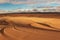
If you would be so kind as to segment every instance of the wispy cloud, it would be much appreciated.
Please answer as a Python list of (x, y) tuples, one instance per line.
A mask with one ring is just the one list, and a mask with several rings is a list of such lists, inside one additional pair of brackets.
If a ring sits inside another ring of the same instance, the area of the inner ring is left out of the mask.
[(33, 8), (38, 7), (51, 6), (60, 6), (60, 0), (0, 0), (0, 10), (3, 9), (4, 10), (8, 10), (17, 9), (22, 8), (20, 9), (29, 8)]
[(18, 4), (30, 4), (41, 3), (52, 3), (50, 2), (60, 3), (60, 0), (0, 0), (0, 3), (7, 3)]
[(33, 0), (0, 0), (0, 3), (7, 3), (18, 4), (32, 4), (37, 2), (35, 0), (31, 1)]

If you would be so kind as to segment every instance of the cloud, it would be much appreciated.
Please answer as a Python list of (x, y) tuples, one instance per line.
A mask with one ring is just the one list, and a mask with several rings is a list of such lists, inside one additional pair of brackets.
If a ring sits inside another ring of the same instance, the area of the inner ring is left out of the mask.
[(37, 2), (30, 0), (0, 0), (0, 3), (7, 3), (18, 4), (32, 4)]
[(58, 0), (0, 0), (0, 3), (7, 3), (18, 4), (30, 4), (41, 3), (52, 3), (50, 2), (60, 3), (60, 1)]
[(32, 6), (36, 4), (43, 4), (43, 3), (47, 5), (52, 4), (50, 3), (55, 3), (60, 4), (60, 0), (0, 0), (0, 5), (2, 3), (6, 3), (17, 4), (27, 4), (28, 6)]
[(0, 13), (8, 13), (8, 11), (6, 10), (0, 10)]
[(8, 1), (5, 0), (0, 0), (0, 3), (4, 3)]

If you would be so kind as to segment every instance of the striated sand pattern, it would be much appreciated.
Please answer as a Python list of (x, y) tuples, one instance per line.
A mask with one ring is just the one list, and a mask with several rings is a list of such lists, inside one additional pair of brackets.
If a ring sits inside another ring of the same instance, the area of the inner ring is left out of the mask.
[[(8, 15), (9, 16), (5, 15), (5, 16), (2, 16), (0, 17), (0, 40), (60, 40), (60, 16), (56, 14), (49, 14), (49, 15), (45, 14), (45, 17), (44, 14), (37, 14), (37, 15), (36, 14), (30, 14), (30, 16), (27, 16), (28, 14), (19, 14), (19, 15), (18, 14), (14, 14), (13, 16), (12, 15)], [(22, 15), (20, 16), (20, 15)], [(24, 15), (24, 16), (23, 16)], [(38, 15), (38, 16), (37, 16)]]

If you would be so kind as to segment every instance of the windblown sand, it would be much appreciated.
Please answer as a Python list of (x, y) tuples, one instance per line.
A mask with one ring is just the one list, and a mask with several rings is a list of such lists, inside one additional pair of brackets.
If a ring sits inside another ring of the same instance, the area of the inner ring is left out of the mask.
[[(31, 17), (28, 17), (28, 16), (14, 16), (14, 17), (13, 16), (4, 16), (0, 18), (0, 19), (2, 19), (2, 20), (5, 19), (10, 25), (2, 25), (0, 24), (0, 31), (3, 27), (7, 27), (4, 29), (4, 33), (3, 34), (0, 32), (0, 40), (60, 40), (60, 32), (57, 32), (57, 31), (51, 31), (51, 30), (57, 30), (60, 31), (60, 16), (58, 17), (58, 15), (57, 16), (54, 16), (54, 15), (49, 15), (46, 17), (46, 16), (45, 17), (43, 15), (40, 15), (44, 17), (35, 17), (34, 15), (33, 17), (31, 16)], [(25, 27), (20, 26), (18, 27), (18, 26), (16, 26), (14, 24), (12, 24), (12, 22), (17, 23), (17, 24), (24, 24)], [(42, 25), (37, 23), (44, 23), (44, 24), (47, 24), (53, 27), (53, 28), (47, 27), (45, 25)], [(28, 28), (31, 27), (31, 26), (28, 25), (28, 24), (31, 24), (32, 25), (32, 27), (43, 28), (43, 29)], [(43, 30), (43, 29), (47, 29), (47, 30)], [(14, 28), (14, 26), (16, 27)], [(54, 29), (55, 27), (56, 29)], [(28, 26), (29, 26), (29, 27)], [(16, 29), (15, 29), (16, 28)]]

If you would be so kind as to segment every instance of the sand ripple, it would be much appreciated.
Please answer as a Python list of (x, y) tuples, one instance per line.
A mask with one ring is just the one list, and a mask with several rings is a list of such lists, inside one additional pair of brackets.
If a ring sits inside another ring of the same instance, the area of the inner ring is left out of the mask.
[[(58, 36), (56, 37), (56, 35), (58, 35), (60, 33), (60, 29), (57, 28), (52, 26), (53, 25), (47, 24), (42, 22), (41, 23), (36, 21), (36, 20), (33, 21), (33, 20), (31, 20), (31, 18), (30, 19), (25, 17), (24, 18), (22, 18), (21, 17), (19, 18), (17, 17), (18, 18), (8, 17), (8, 18), (2, 18), (0, 19), (0, 37), (1, 37), (0, 39), (2, 40), (28, 40), (31, 39), (31, 40), (36, 40), (37, 38), (39, 40), (41, 39), (41, 40), (44, 40), (46, 38), (46, 40), (50, 40), (51, 38), (48, 37), (54, 37), (60, 39)], [(52, 40), (56, 40), (56, 39), (52, 39)], [(24, 18), (26, 18), (25, 20)], [(47, 36), (45, 37), (45, 36)], [(58, 34), (57, 33), (58, 33)], [(44, 38), (44, 39), (43, 38)], [(49, 39), (48, 38), (49, 38)]]

